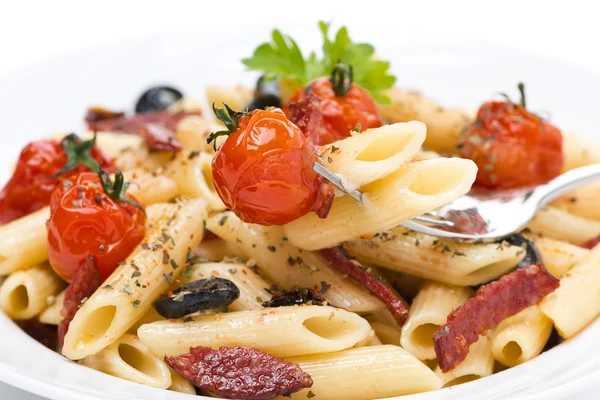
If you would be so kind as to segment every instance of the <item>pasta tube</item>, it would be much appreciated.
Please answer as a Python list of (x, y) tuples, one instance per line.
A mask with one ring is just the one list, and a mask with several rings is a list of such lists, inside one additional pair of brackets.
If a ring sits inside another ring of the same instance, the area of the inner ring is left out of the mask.
[(65, 283), (56, 275), (48, 264), (42, 264), (27, 269), (18, 271), (9, 276), (4, 282), (0, 288), (0, 306), (7, 315), (13, 319), (20, 320), (33, 318), (42, 312), (48, 305), (48, 299), (59, 294), (61, 290), (65, 287)]
[(358, 343), (371, 338), (372, 332), (368, 322), (356, 314), (344, 310), (326, 306), (290, 306), (259, 310), (243, 311), (194, 317), (188, 322), (173, 320), (161, 321), (141, 326), (137, 333), (140, 338), (157, 356), (177, 356), (188, 352), (190, 347), (205, 346), (216, 348), (223, 346), (239, 346), (253, 348), (280, 357), (339, 351), (353, 346)]
[(52, 325), (57, 325), (65, 318), (61, 315), (61, 311), (63, 307), (65, 293), (65, 289), (54, 298), (54, 302), (50, 305), (41, 313), (39, 317), (39, 321), (45, 324)]
[(285, 236), (281, 227), (268, 227), (244, 223), (230, 211), (210, 216), (207, 222), (208, 229), (229, 243), (233, 244), (246, 253), (247, 258), (256, 260), (257, 266), (264, 274), (268, 278), (282, 288), (287, 290), (297, 287), (306, 287), (320, 290), (328, 301), (332, 304), (353, 312), (371, 312), (383, 309), (385, 306), (377, 299), (367, 292), (339, 274), (320, 256), (315, 253), (304, 251), (292, 245)]
[(424, 144), (427, 148), (438, 152), (455, 153), (455, 149), (461, 133), (467, 124), (473, 121), (473, 116), (463, 110), (443, 108), (437, 101), (427, 98), (418, 92), (405, 90), (393, 87), (388, 93), (392, 104), (379, 106), (379, 111), (382, 117), (393, 123), (417, 120), (423, 122), (427, 127), (427, 136)]
[(554, 277), (559, 278), (569, 271), (573, 266), (582, 262), (589, 256), (590, 250), (576, 246), (566, 242), (545, 237), (539, 237), (535, 235), (530, 235), (529, 239), (533, 241), (536, 247), (539, 251), (545, 266)]
[(422, 287), (417, 295), (414, 299), (410, 309), (408, 320), (402, 328), (402, 337), (400, 342), (402, 347), (421, 360), (433, 359), (436, 357), (433, 339), (434, 334), (442, 325), (446, 323), (447, 317), (453, 310), (461, 305), (473, 296), (473, 291), (469, 287), (449, 286), (435, 282), (427, 281)]
[(553, 207), (546, 207), (538, 212), (530, 222), (529, 227), (533, 232), (537, 232), (554, 239), (565, 241), (578, 245), (587, 241), (600, 235), (600, 222), (570, 214), (562, 210), (557, 209)]
[(491, 336), (492, 342), (492, 353), (495, 359), (504, 365), (511, 367), (522, 363), (532, 359), (540, 354), (549, 338), (552, 331), (552, 321), (540, 311), (536, 304), (503, 321), (495, 330)]
[(539, 304), (540, 310), (553, 321), (555, 327), (563, 338), (571, 338), (596, 318), (600, 312), (600, 264), (600, 246), (596, 246), (586, 260), (575, 266), (565, 275), (560, 280), (560, 287), (543, 299)]
[(452, 386), (468, 382), (491, 375), (493, 374), (494, 364), (494, 359), (491, 352), (491, 342), (488, 336), (481, 336), (478, 341), (470, 346), (468, 355), (464, 361), (459, 364), (453, 369), (444, 374), (438, 365), (434, 371), (442, 381), (444, 387)]
[(586, 218), (597, 220), (600, 220), (600, 209), (597, 205), (597, 201), (600, 196), (600, 182), (595, 182), (573, 190), (550, 203), (550, 205), (571, 214)]
[(408, 164), (387, 177), (371, 183), (361, 188), (363, 195), (363, 204), (348, 195), (336, 198), (326, 219), (320, 219), (313, 213), (309, 213), (285, 225), (285, 232), (291, 243), (303, 249), (313, 250), (331, 247), (345, 241), (388, 230), (408, 220), (452, 201), (468, 192), (475, 178), (477, 168), (471, 160), (440, 158)]
[(158, 205), (148, 208), (148, 215), (160, 213), (160, 218), (149, 221), (149, 229), (144, 240), (77, 312), (64, 339), (63, 354), (70, 359), (80, 359), (100, 351), (116, 341), (152, 307), (152, 302), (171, 285), (172, 281), (178, 278), (185, 268), (186, 258), (190, 248), (194, 248), (202, 239), (206, 214), (206, 205), (201, 199), (195, 199), (171, 205)]
[(399, 123), (365, 131), (359, 135), (355, 135), (335, 142), (329, 145), (320, 147), (321, 158), (329, 170), (342, 176), (354, 187), (361, 187), (369, 183), (386, 177), (413, 159), (418, 152), (425, 138), (426, 130), (424, 123), (416, 121), (404, 123)]
[(360, 239), (347, 242), (343, 245), (352, 256), (363, 262), (377, 265), (382, 267), (451, 285), (464, 286), (481, 284), (497, 278), (511, 269), (518, 264), (525, 254), (521, 247), (504, 244), (467, 244), (441, 240), (434, 237), (413, 232), (403, 228), (395, 228), (390, 231), (376, 234), (370, 239)]
[(150, 351), (135, 335), (130, 334), (126, 334), (103, 350), (96, 354), (86, 357), (83, 361), (83, 365), (96, 370), (127, 380), (149, 386), (164, 389), (168, 388), (172, 385), (171, 373), (166, 363), (161, 359), (153, 355)]
[(302, 370), (310, 375), (314, 382), (312, 387), (290, 395), (292, 399), (303, 400), (310, 398), (317, 400), (321, 399), (330, 400), (366, 400), (376, 398), (385, 398), (429, 391), (439, 389), (441, 385), (440, 379), (424, 364), (399, 346), (386, 345), (382, 346), (370, 346), (350, 349), (334, 353), (321, 354), (289, 358), (289, 361), (299, 364)]

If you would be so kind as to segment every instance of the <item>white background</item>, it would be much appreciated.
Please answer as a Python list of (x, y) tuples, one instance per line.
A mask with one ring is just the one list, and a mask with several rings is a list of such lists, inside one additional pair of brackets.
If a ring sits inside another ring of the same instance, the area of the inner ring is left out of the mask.
[[(508, 0), (480, 1), (377, 1), (373, 0), (351, 1), (301, 0), (241, 1), (231, 0), (211, 1), (118, 1), (107, 0), (97, 1), (0, 1), (0, 74), (23, 66), (89, 46), (131, 37), (169, 32), (188, 32), (191, 36), (197, 26), (226, 26), (235, 35), (252, 35), (252, 26), (257, 23), (269, 23), (285, 29), (286, 23), (302, 23), (313, 24), (320, 19), (348, 25), (353, 38), (360, 41), (360, 33), (374, 25), (386, 27), (386, 34), (403, 41), (489, 41), (527, 50), (585, 66), (600, 73), (600, 26), (595, 1), (514, 1)], [(41, 399), (14, 390), (0, 384), (0, 399), (23, 400)], [(6, 110), (1, 110), (0, 115), (7, 119)], [(267, 38), (257, 37), (257, 42)]]

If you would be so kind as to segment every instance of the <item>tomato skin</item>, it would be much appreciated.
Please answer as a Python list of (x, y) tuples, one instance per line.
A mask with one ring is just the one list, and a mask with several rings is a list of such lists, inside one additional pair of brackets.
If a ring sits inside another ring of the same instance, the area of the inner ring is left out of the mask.
[(226, 206), (236, 213), (243, 221), (265, 225), (283, 225), (313, 210), (320, 212), (325, 207), (329, 209), (333, 195), (333, 188), (311, 168), (316, 158), (313, 149), (300, 129), (290, 122), (280, 108), (269, 111), (257, 110), (251, 112), (249, 117), (242, 117), (238, 129), (230, 135), (217, 152), (212, 162), (213, 178), (216, 190)]
[(51, 215), (47, 223), (49, 261), (55, 272), (64, 280), (69, 281), (81, 265), (91, 254), (93, 256), (102, 282), (117, 268), (119, 262), (124, 261), (145, 236), (145, 214), (139, 209), (128, 203), (114, 201), (105, 194), (97, 173), (84, 172), (67, 180), (52, 193), (50, 204)]
[[(42, 208), (49, 204), (51, 194), (55, 188), (61, 184), (64, 179), (89, 169), (82, 165), (58, 177), (52, 178), (67, 162), (67, 156), (59, 140), (49, 139), (28, 143), (21, 152), (16, 167), (12, 176), (0, 193), (0, 225), (5, 224)], [(103, 153), (97, 148), (93, 148), (89, 154), (107, 171), (112, 173), (115, 169), (114, 161)]]
[(562, 146), (562, 135), (559, 129), (526, 110), (522, 105), (503, 101), (491, 101), (483, 104), (477, 114), (476, 122), (470, 125), (462, 136), (459, 144), (460, 156), (474, 161), (479, 168), (475, 184), (492, 189), (506, 189), (530, 186), (544, 183), (560, 174), (564, 161)]
[(306, 132), (314, 145), (326, 145), (349, 136), (351, 131), (359, 124), (363, 130), (380, 127), (382, 124), (376, 104), (367, 91), (353, 83), (347, 93), (343, 96), (336, 96), (329, 78), (324, 77), (316, 80), (307, 86), (301, 89), (292, 96), (284, 108), (285, 112), (293, 122), (302, 116), (294, 115), (295, 104), (304, 101), (311, 92), (320, 99), (320, 107), (322, 118), (319, 124), (318, 132)]

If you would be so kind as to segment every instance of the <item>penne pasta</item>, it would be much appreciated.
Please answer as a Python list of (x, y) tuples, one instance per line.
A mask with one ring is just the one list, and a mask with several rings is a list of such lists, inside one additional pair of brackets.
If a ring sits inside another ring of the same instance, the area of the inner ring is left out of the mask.
[(239, 311), (261, 309), (262, 303), (270, 299), (272, 295), (268, 292), (271, 285), (256, 272), (244, 264), (238, 263), (205, 263), (194, 265), (192, 274), (188, 274), (189, 278), (182, 278), (182, 283), (192, 282), (204, 278), (217, 277), (229, 280), (235, 284), (240, 291), (240, 297), (227, 307), (229, 311)]
[(0, 276), (7, 275), (15, 271), (44, 262), (48, 257), (46, 222), (49, 217), (49, 208), (45, 207), (35, 212), (4, 225), (0, 226)]
[(552, 320), (556, 329), (563, 338), (567, 339), (572, 337), (596, 318), (600, 313), (600, 268), (600, 246), (596, 246), (591, 252), (588, 258), (572, 268), (560, 279), (560, 287), (543, 299), (539, 304), (540, 311)]
[(534, 218), (530, 221), (529, 226), (530, 230), (555, 239), (569, 242), (578, 245), (583, 243), (600, 235), (600, 222), (570, 214), (567, 212), (551, 207), (546, 207), (538, 212)]
[(265, 276), (283, 289), (288, 290), (297, 287), (319, 289), (328, 302), (336, 306), (355, 312), (371, 312), (383, 309), (384, 304), (367, 292), (339, 274), (318, 254), (302, 250), (292, 245), (285, 236), (281, 227), (268, 227), (244, 223), (230, 211), (210, 216), (207, 222), (208, 229), (229, 243), (233, 244), (244, 251), (249, 259), (254, 259), (257, 266)]
[(127, 380), (149, 386), (165, 389), (169, 388), (172, 384), (171, 372), (166, 363), (161, 359), (152, 354), (149, 350), (135, 335), (130, 334), (126, 334), (103, 350), (95, 354), (84, 358), (82, 362), (87, 367)]
[(600, 220), (600, 210), (597, 206), (597, 199), (600, 198), (600, 182), (595, 182), (573, 190), (566, 194), (551, 202), (550, 205), (558, 209), (577, 216), (596, 220)]
[(308, 354), (333, 352), (349, 348), (372, 337), (372, 332), (368, 322), (356, 314), (327, 306), (291, 306), (257, 310), (243, 311), (194, 317), (188, 322), (173, 320), (161, 321), (141, 326), (138, 331), (139, 338), (158, 356), (174, 356), (187, 353), (191, 347), (202, 346), (217, 348), (221, 346), (235, 346), (250, 347), (280, 357), (287, 357)]
[(359, 239), (343, 243), (349, 254), (362, 262), (373, 264), (389, 269), (448, 284), (461, 286), (476, 285), (490, 281), (513, 269), (525, 255), (524, 248), (507, 244), (465, 244), (438, 239), (434, 237), (413, 232), (401, 227), (387, 232), (377, 233), (370, 239)]
[(545, 266), (552, 275), (558, 278), (562, 277), (566, 273), (575, 265), (583, 261), (589, 256), (590, 250), (562, 241), (553, 239), (546, 237), (541, 237), (534, 235), (529, 235), (529, 239), (533, 241), (536, 247), (539, 251)]
[(193, 384), (183, 378), (178, 374), (169, 368), (171, 376), (171, 384), (168, 388), (168, 390), (185, 394), (196, 395), (196, 390)]
[(220, 211), (226, 208), (217, 193), (215, 192), (212, 177), (212, 169), (211, 164), (212, 160), (212, 156), (205, 153), (191, 152), (183, 151), (178, 154), (168, 168), (167, 173), (175, 182), (179, 193), (184, 196), (203, 198), (206, 201), (210, 211)]
[[(379, 322), (370, 322), (370, 325), (374, 332), (377, 339), (378, 344), (394, 345), (397, 346), (400, 344), (401, 334), (401, 330), (395, 325), (390, 325)], [(372, 343), (368, 345), (376, 345)]]
[(443, 383), (443, 387), (448, 387), (468, 382), (488, 376), (494, 373), (494, 359), (491, 350), (491, 342), (488, 336), (481, 336), (478, 341), (470, 346), (466, 359), (453, 369), (444, 374), (437, 365), (434, 371)]
[(331, 247), (345, 241), (388, 230), (402, 223), (426, 212), (448, 203), (468, 192), (475, 178), (476, 165), (471, 160), (440, 158), (408, 164), (385, 178), (371, 183), (361, 188), (363, 195), (363, 204), (348, 195), (336, 198), (326, 219), (320, 219), (313, 213), (309, 213), (285, 225), (285, 232), (291, 243), (306, 250), (313, 250)]
[(437, 101), (425, 97), (419, 92), (406, 90), (398, 88), (393, 88), (388, 93), (392, 104), (379, 106), (379, 111), (382, 117), (392, 123), (416, 120), (421, 121), (427, 126), (427, 136), (424, 143), (425, 147), (438, 152), (454, 153), (461, 133), (464, 129), (473, 119), (472, 114), (459, 109), (449, 109), (442, 107)]
[[(221, 125), (213, 119), (194, 115), (186, 117), (179, 122), (175, 135), (185, 150), (202, 152), (213, 155), (214, 151), (213, 145), (207, 143), (207, 138), (211, 132), (215, 132), (223, 128)], [(225, 139), (221, 139), (218, 143), (222, 143)]]
[[(102, 286), (78, 311), (70, 325), (63, 347), (63, 354), (70, 359), (80, 359), (96, 353), (113, 343), (152, 307), (152, 302), (171, 285), (172, 281), (178, 278), (185, 268), (187, 254), (201, 241), (205, 224), (206, 206), (202, 200), (194, 199), (171, 205), (157, 205), (149, 208), (148, 214), (161, 213), (160, 218), (149, 221), (150, 227), (142, 244), (138, 246), (122, 265), (118, 267)], [(170, 262), (164, 262), (166, 253)], [(144, 243), (151, 249), (144, 249)]]
[(64, 318), (61, 313), (63, 307), (65, 292), (64, 290), (57, 295), (56, 295), (51, 303), (39, 316), (39, 321), (45, 324), (52, 325), (58, 325)]
[(600, 146), (595, 142), (573, 134), (563, 132), (563, 148), (564, 160), (563, 171), (567, 171), (576, 168), (600, 162)]
[(335, 142), (329, 145), (320, 147), (320, 153), (324, 164), (330, 171), (340, 175), (353, 187), (359, 188), (371, 182), (384, 178), (397, 170), (416, 156), (425, 138), (426, 130), (424, 123), (416, 121), (383, 126), (379, 128), (368, 130), (362, 133)]
[(224, 102), (226, 104), (234, 110), (239, 111), (245, 110), (252, 100), (254, 93), (254, 91), (245, 87), (240, 85), (232, 86), (218, 86), (214, 85), (205, 87), (205, 95), (209, 106), (215, 105), (217, 107), (223, 107)]
[(303, 400), (307, 398), (333, 400), (365, 400), (377, 398), (385, 398), (435, 390), (441, 388), (441, 383), (438, 377), (425, 365), (399, 346), (385, 345), (350, 349), (334, 353), (322, 354), (289, 358), (289, 361), (299, 364), (302, 370), (310, 375), (314, 381), (311, 388), (300, 391), (291, 395), (292, 399)]
[(530, 360), (539, 355), (545, 346), (552, 331), (553, 326), (551, 320), (540, 311), (536, 304), (503, 321), (494, 331), (491, 335), (492, 347), (492, 353), (495, 359), (505, 366), (511, 367)]
[(33, 318), (42, 312), (48, 305), (48, 299), (58, 295), (65, 286), (65, 284), (53, 271), (48, 264), (41, 264), (14, 273), (5, 280), (0, 288), (0, 306), (5, 313), (10, 317), (17, 320), (21, 320)]
[(247, 259), (246, 255), (237, 247), (233, 244), (225, 241), (218, 237), (202, 241), (194, 250), (194, 254), (202, 261), (213, 261), (215, 262), (232, 259), (245, 260)]
[(473, 291), (467, 287), (449, 286), (428, 280), (422, 287), (412, 303), (407, 321), (402, 328), (402, 337), (400, 342), (402, 347), (421, 360), (427, 360), (436, 358), (433, 339), (434, 334), (442, 325), (446, 323), (447, 317), (453, 310), (461, 305), (474, 295)]

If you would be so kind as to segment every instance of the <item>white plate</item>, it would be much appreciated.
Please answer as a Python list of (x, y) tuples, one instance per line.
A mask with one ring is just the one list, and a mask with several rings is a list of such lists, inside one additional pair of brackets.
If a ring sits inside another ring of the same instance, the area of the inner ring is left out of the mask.
[[(233, 37), (224, 30), (184, 35), (170, 35), (119, 42), (74, 53), (0, 77), (0, 108), (3, 112), (0, 158), (6, 165), (1, 180), (7, 180), (9, 166), (24, 143), (55, 131), (74, 130), (82, 128), (82, 117), (87, 106), (94, 103), (116, 108), (131, 108), (138, 94), (153, 83), (171, 83), (193, 96), (201, 97), (205, 84), (241, 82), (251, 84), (254, 75), (244, 73), (239, 58), (249, 55), (258, 41), (267, 38), (268, 27), (259, 27), (243, 37)], [(416, 88), (449, 104), (477, 104), (499, 91), (507, 91), (516, 96), (515, 83), (521, 79), (527, 83), (528, 102), (534, 110), (552, 110), (552, 121), (565, 130), (593, 137), (597, 128), (597, 95), (600, 91), (600, 77), (584, 69), (523, 52), (481, 43), (404, 43), (390, 36), (385, 27), (371, 27), (353, 35), (377, 45), (380, 55), (390, 60), (401, 85)], [(600, 352), (597, 340), (600, 335), (600, 320), (577, 337), (522, 365), (481, 380), (436, 392), (406, 397), (414, 400), (457, 399), (502, 399), (506, 398), (551, 399), (584, 396), (591, 398), (600, 381)], [(0, 315), (0, 380), (25, 390), (56, 400), (107, 399), (115, 400), (150, 399), (189, 399), (189, 396), (150, 388), (115, 378), (77, 365), (43, 347), (25, 335), (5, 315)], [(298, 26), (288, 29), (302, 43), (317, 43), (317, 29)]]

